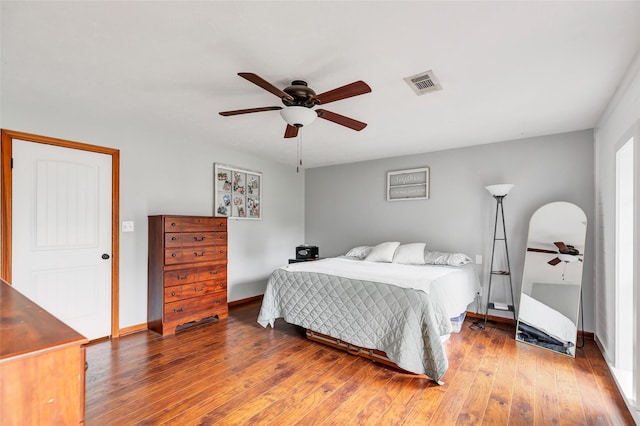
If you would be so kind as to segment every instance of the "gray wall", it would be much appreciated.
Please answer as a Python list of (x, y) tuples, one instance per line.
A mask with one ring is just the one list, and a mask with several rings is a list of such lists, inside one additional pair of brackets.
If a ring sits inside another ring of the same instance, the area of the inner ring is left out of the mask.
[(304, 240), (304, 173), (296, 174), (293, 165), (276, 163), (231, 150), (220, 148), (214, 140), (207, 139), (185, 141), (181, 134), (159, 133), (144, 116), (133, 120), (119, 120), (115, 114), (111, 117), (92, 117), (90, 108), (80, 107), (85, 111), (73, 111), (60, 104), (55, 108), (49, 108), (46, 102), (34, 103), (3, 97), (1, 123), (3, 128), (120, 149), (121, 157), (121, 184), (120, 213), (122, 221), (134, 221), (135, 229), (134, 233), (120, 233), (120, 328), (146, 323), (147, 303), (147, 245), (148, 241), (147, 216), (158, 214), (213, 215), (213, 164), (219, 162), (263, 172), (263, 219), (258, 221), (230, 220), (228, 226), (228, 250), (229, 255), (228, 288), (230, 301), (263, 294), (269, 274), (294, 254), (294, 248)]
[[(374, 245), (383, 241), (426, 242), (429, 250), (466, 253), (475, 260), (475, 255), (482, 255), (484, 261), (477, 269), (486, 295), (496, 203), (483, 186), (499, 183), (511, 183), (517, 185), (504, 200), (504, 205), (516, 302), (519, 297), (529, 219), (536, 209), (549, 202), (566, 201), (574, 203), (584, 210), (589, 221), (586, 246), (584, 278), (585, 330), (593, 330), (593, 228), (592, 224), (594, 199), (594, 143), (592, 130), (574, 132), (423, 154), (311, 169), (306, 171), (305, 210), (306, 243), (319, 245), (321, 256), (339, 255), (356, 245)], [(385, 197), (386, 171), (428, 166), (431, 174), (431, 195), (429, 200), (386, 202)], [(508, 301), (507, 279), (496, 278), (492, 289), (494, 301)]]

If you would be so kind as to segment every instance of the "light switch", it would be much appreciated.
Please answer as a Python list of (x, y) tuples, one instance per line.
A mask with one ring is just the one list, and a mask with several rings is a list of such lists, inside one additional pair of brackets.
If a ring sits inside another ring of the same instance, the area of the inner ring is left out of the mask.
[(123, 221), (121, 227), (122, 232), (133, 232), (134, 230), (134, 222), (132, 221)]
[(476, 259), (475, 263), (478, 264), (482, 264), (482, 255), (476, 255)]

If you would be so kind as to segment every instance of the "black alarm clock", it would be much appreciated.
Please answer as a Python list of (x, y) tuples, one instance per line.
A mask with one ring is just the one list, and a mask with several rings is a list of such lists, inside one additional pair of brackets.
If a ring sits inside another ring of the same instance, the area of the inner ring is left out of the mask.
[(296, 246), (296, 259), (314, 259), (319, 257), (319, 251), (317, 246), (307, 245)]

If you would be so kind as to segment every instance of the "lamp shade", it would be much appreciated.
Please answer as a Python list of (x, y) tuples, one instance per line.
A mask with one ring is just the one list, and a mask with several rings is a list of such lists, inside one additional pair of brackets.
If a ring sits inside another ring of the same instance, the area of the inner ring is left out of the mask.
[(502, 197), (506, 196), (509, 192), (515, 185), (511, 184), (498, 184), (494, 185), (486, 186), (485, 188), (492, 196), (496, 197), (500, 196)]
[(312, 123), (315, 119), (317, 117), (317, 113), (313, 110), (309, 108), (298, 106), (290, 106), (281, 110), (280, 113), (283, 119), (290, 125), (299, 128), (307, 125)]

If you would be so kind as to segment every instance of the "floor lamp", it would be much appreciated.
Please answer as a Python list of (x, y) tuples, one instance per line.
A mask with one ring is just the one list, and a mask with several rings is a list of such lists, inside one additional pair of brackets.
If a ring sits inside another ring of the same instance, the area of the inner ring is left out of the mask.
[[(484, 187), (496, 200), (496, 211), (494, 224), (493, 243), (487, 297), (487, 301), (484, 318), (484, 322), (482, 328), (486, 328), (487, 319), (489, 310), (504, 310), (513, 312), (514, 324), (516, 321), (516, 316), (509, 255), (503, 205), (503, 200), (514, 186), (513, 184), (498, 184)], [(511, 305), (491, 302), (491, 289), (494, 274), (508, 278), (511, 295)], [(496, 241), (504, 241), (504, 247), (506, 255), (506, 270), (494, 270), (494, 264)], [(497, 237), (498, 215), (500, 214), (502, 223), (502, 238)]]

